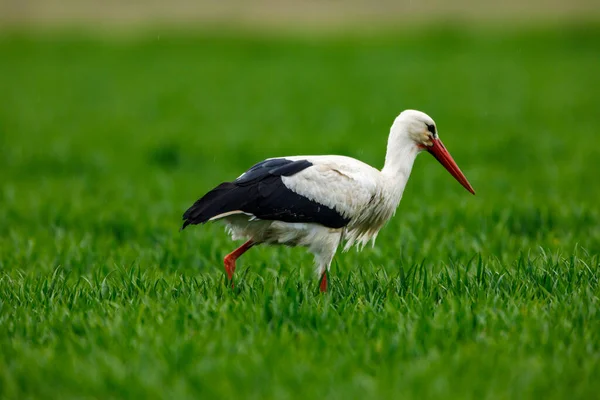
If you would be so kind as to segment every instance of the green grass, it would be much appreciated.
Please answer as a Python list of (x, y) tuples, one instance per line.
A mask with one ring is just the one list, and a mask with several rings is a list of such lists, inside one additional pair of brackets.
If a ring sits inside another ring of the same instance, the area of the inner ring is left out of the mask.
[[(594, 398), (600, 389), (600, 210), (599, 27), (505, 32), (445, 29), (349, 38), (250, 38), (239, 35), (156, 35), (123, 41), (88, 39), (77, 36), (6, 35), (0, 39), (0, 312), (0, 398), (333, 398)], [(332, 268), (330, 294), (318, 295), (310, 256), (302, 249), (256, 247), (241, 258), (235, 291), (225, 286), (222, 257), (235, 246), (219, 226), (201, 226), (179, 233), (182, 212), (204, 192), (265, 157), (295, 154), (345, 154), (382, 167), (388, 130), (394, 117), (404, 108), (422, 109), (434, 117), (445, 143), (477, 191), (472, 197), (429, 155), (419, 156), (397, 215), (380, 233), (376, 247), (337, 255)]]

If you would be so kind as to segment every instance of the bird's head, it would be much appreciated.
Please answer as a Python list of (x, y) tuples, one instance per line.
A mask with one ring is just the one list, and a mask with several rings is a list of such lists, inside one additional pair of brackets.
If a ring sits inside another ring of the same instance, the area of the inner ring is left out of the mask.
[(404, 110), (396, 119), (392, 127), (392, 131), (396, 131), (401, 135), (406, 135), (410, 141), (416, 146), (418, 152), (426, 151), (433, 155), (448, 171), (463, 187), (473, 194), (476, 193), (450, 154), (446, 149), (439, 137), (436, 125), (432, 118), (426, 114), (422, 112), (414, 110)]

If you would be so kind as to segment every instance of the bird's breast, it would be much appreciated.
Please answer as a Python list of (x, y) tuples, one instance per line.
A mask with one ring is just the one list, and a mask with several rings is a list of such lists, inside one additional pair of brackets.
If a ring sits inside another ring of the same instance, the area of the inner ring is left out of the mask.
[(363, 209), (354, 216), (346, 229), (345, 236), (346, 241), (345, 250), (355, 245), (364, 246), (370, 241), (374, 241), (377, 235), (380, 230), (394, 214), (397, 204), (394, 199), (381, 192), (374, 195)]

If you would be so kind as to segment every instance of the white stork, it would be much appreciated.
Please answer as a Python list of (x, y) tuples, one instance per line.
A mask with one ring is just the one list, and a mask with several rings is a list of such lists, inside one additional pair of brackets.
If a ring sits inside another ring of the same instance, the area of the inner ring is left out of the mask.
[(232, 182), (222, 183), (194, 203), (183, 215), (184, 222), (182, 229), (191, 224), (199, 224), (219, 220), (225, 223), (233, 240), (245, 239), (244, 244), (223, 258), (228, 279), (232, 281), (237, 259), (250, 248), (259, 244), (298, 246), (306, 247), (314, 254), (321, 291), (327, 291), (327, 272), (338, 247), (343, 243), (346, 251), (355, 244), (362, 247), (370, 241), (374, 241), (380, 229), (393, 216), (401, 198), (416, 156), (424, 150), (430, 152), (470, 193), (476, 193), (438, 137), (436, 126), (432, 118), (420, 111), (405, 110), (395, 120), (390, 130), (384, 167), (381, 171), (353, 158), (333, 155), (317, 156), (298, 156), (271, 158), (258, 163)]

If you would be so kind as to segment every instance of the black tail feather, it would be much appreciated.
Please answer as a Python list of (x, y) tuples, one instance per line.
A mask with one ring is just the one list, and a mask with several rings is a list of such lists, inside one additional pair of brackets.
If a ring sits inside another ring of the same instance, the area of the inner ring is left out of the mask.
[(225, 182), (216, 187), (194, 203), (183, 215), (183, 225), (181, 229), (182, 230), (189, 225), (200, 224), (207, 222), (211, 218), (222, 213), (227, 212), (232, 210), (227, 209), (230, 203), (227, 199), (238, 188), (232, 182)]

